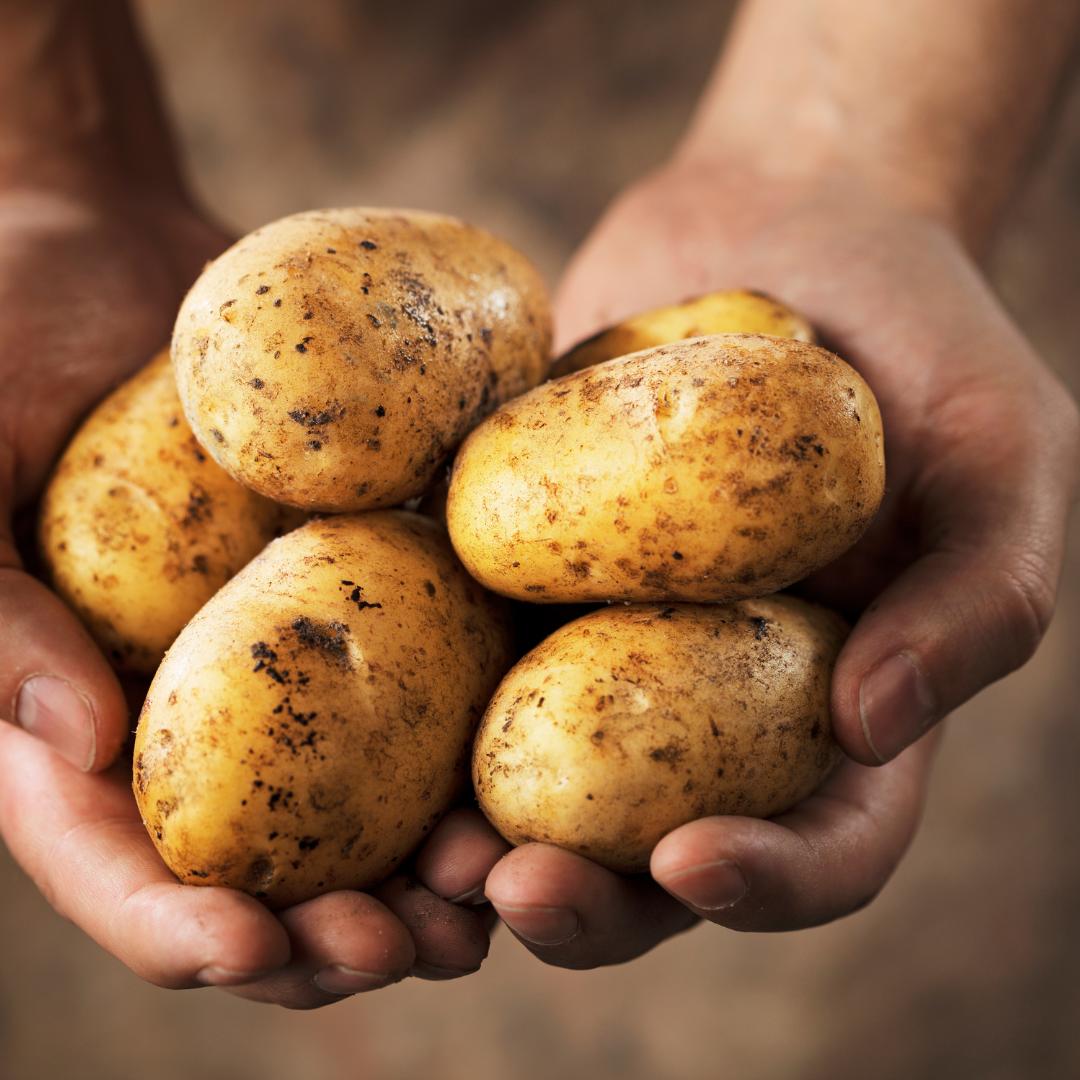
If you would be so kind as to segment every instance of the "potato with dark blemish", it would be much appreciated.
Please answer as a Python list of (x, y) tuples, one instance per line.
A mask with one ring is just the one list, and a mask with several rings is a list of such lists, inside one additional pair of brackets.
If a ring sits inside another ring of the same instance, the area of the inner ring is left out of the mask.
[(134, 791), (145, 824), (167, 866), (185, 883), (237, 887), (279, 908), (334, 889), (369, 889), (392, 872), (416, 847), (466, 783), (471, 739), (482, 711), (512, 659), (506, 607), (467, 577), (439, 524), (414, 513), (386, 511), (317, 519), (273, 543), (199, 612), (173, 645), (154, 678), (139, 721), (134, 754)]
[(199, 439), (220, 464), (242, 483), (277, 501), (313, 510), (345, 511), (393, 506), (424, 492), (460, 439), (498, 404), (540, 383), (550, 367), (551, 320), (545, 287), (532, 265), (509, 245), (486, 232), (449, 217), (410, 211), (339, 209), (296, 214), (252, 232), (208, 266), (184, 300), (173, 333), (173, 358), (183, 406)]
[(180, 407), (167, 350), (162, 352), (105, 400), (83, 423), (58, 463), (44, 495), (38, 529), (43, 559), (55, 589), (77, 612), (118, 670), (151, 675), (170, 644), (198, 609), (273, 538), (303, 522), (304, 515), (263, 498), (238, 484), (210, 459), (194, 437)]
[(515, 665), (501, 683), (485, 713), (473, 750), (473, 780), (481, 810), (510, 843), (547, 842), (581, 854), (616, 871), (647, 870), (651, 850), (665, 834), (685, 823), (710, 815), (770, 816), (784, 811), (816, 790), (841, 755), (831, 733), (830, 686), (832, 668), (848, 628), (830, 611), (784, 595), (721, 605), (627, 605), (598, 610), (562, 627)]
[(754, 333), (790, 338), (812, 343), (816, 340), (813, 329), (807, 320), (779, 301), (763, 293), (745, 289), (733, 289), (713, 292), (678, 304), (650, 310), (627, 319), (604, 330), (581, 342), (558, 359), (553, 366), (551, 376), (558, 377), (638, 351), (692, 337), (731, 333)]
[(830, 562), (858, 541), (882, 501), (885, 477), (882, 423), (874, 395), (858, 373), (828, 350), (799, 341), (759, 335), (721, 335), (687, 340), (619, 358), (549, 382), (501, 407), (466, 439), (455, 460), (445, 514), (455, 548), (471, 575), (496, 592), (530, 602), (686, 600), (719, 601), (771, 594)]

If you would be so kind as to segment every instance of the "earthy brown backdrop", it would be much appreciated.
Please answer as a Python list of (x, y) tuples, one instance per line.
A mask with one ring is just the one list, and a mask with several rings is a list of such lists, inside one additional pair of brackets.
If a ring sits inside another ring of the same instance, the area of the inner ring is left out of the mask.
[[(1058, 619), (1036, 661), (965, 708), (951, 724), (922, 833), (890, 887), (870, 909), (836, 925), (795, 935), (753, 938), (702, 927), (628, 967), (583, 974), (544, 969), (502, 934), (481, 974), (449, 986), (414, 981), (313, 1014), (287, 1014), (207, 991), (171, 993), (143, 985), (52, 913), (0, 849), (0, 1077), (96, 1080), (417, 1078), (713, 1078), (749, 1080), (976, 1077), (986, 1080), (1080, 1076), (1080, 799), (1075, 790), (1080, 741), (1074, 706), (1080, 683), (1075, 644), (1080, 633), (1080, 544), (1073, 542)], [(723, 35), (730, 4), (703, 0), (584, 0), (384, 4), (323, 0), (144, 0), (144, 15), (199, 189), (224, 220), (241, 230), (302, 207), (355, 203), (411, 205), (456, 212), (502, 232), (534, 257), (552, 279), (602, 206), (618, 187), (664, 156), (680, 130)], [(1007, 303), (1051, 363), (1078, 389), (1077, 252), (1080, 248), (1080, 92), (1073, 91), (1059, 129), (1013, 213), (990, 270)]]

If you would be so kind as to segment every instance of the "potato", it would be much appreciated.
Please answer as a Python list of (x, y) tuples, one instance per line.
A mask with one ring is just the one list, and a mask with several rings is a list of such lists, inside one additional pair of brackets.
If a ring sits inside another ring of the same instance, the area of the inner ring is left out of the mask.
[(98, 643), (121, 671), (151, 675), (179, 631), (207, 600), (274, 537), (301, 523), (303, 514), (274, 504), (239, 485), (205, 455), (183, 417), (166, 350), (108, 397), (83, 424), (60, 459), (44, 495), (39, 524), (40, 548), (54, 587), (82, 618)]
[(366, 889), (383, 879), (413, 850), (449, 806), (466, 779), (471, 736), (486, 703), (511, 659), (503, 606), (473, 583), (458, 564), (442, 529), (430, 520), (402, 510), (317, 519), (273, 543), (205, 606), (177, 639), (156, 674), (140, 718), (135, 745), (133, 786), (143, 820), (167, 866), (185, 883), (237, 887), (279, 908), (336, 889)]
[(538, 274), (524, 257), (496, 237), (451, 218), (409, 211), (338, 209), (298, 214), (273, 223), (244, 238), (207, 267), (182, 304), (173, 334), (173, 356), (181, 399), (196, 436), (221, 465), (246, 486), (280, 502), (313, 510), (342, 511), (391, 506), (423, 493), (459, 439), (499, 403), (539, 383), (549, 370), (551, 331), (548, 299)]
[(826, 610), (784, 595), (720, 605), (632, 605), (601, 609), (561, 628), (509, 671), (485, 712), (473, 751), (473, 779), (480, 806), (495, 828), (512, 844), (539, 841), (555, 844), (619, 871), (644, 871), (653, 847), (668, 832), (689, 821), (720, 814), (766, 817), (783, 811), (813, 792), (841, 756), (831, 734), (830, 674), (847, 629), (841, 619)]
[(756, 333), (791, 338), (813, 343), (816, 339), (811, 325), (801, 316), (767, 294), (751, 290), (738, 289), (718, 291), (674, 305), (655, 309), (629, 318), (581, 342), (555, 362), (550, 376), (559, 377), (634, 352), (692, 337), (730, 333)]
[(879, 505), (884, 489), (883, 438), (879, 411), (871, 391), (856, 372), (827, 350), (798, 341), (757, 335), (728, 335), (687, 340), (613, 360), (546, 384), (500, 408), (466, 439), (454, 464), (446, 512), (453, 545), (471, 574), (491, 589), (514, 598), (539, 602), (680, 600), (721, 601), (775, 592), (833, 560), (860, 537)]

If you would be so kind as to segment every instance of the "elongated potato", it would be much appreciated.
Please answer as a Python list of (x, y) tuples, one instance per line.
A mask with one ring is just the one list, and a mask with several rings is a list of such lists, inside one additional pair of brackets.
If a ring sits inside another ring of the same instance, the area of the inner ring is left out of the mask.
[(825, 349), (798, 341), (755, 335), (725, 335), (689, 340), (620, 358), (548, 383), (500, 408), (468, 437), (455, 460), (447, 506), (447, 522), (455, 548), (472, 576), (500, 594), (535, 602), (726, 600), (768, 594), (795, 582), (838, 556), (859, 538), (878, 507), (884, 490), (883, 438), (879, 411), (871, 390), (853, 369)]
[(509, 635), (502, 606), (466, 577), (439, 525), (414, 513), (388, 511), (315, 520), (270, 545), (199, 612), (172, 646), (155, 677), (139, 720), (134, 759), (134, 790), (144, 822), (165, 862), (183, 882), (241, 888), (278, 908), (334, 889), (366, 889), (384, 878), (409, 854), (448, 807), (466, 778), (470, 739), (489, 696), (510, 663)]
[(688, 338), (726, 333), (753, 333), (792, 338), (811, 343), (816, 340), (812, 327), (804, 318), (774, 298), (757, 291), (738, 289), (713, 292), (681, 303), (644, 312), (608, 328), (581, 342), (555, 362), (550, 376), (555, 378), (638, 351)]
[(199, 446), (183, 416), (166, 350), (107, 398), (83, 424), (60, 459), (44, 495), (39, 525), (40, 548), (54, 587), (83, 619), (97, 642), (120, 670), (151, 675), (179, 631), (203, 604), (274, 537), (303, 522), (303, 514), (275, 504), (236, 484)]
[(460, 438), (499, 403), (541, 382), (550, 367), (550, 313), (544, 286), (529, 262), (505, 242), (453, 218), (410, 211), (339, 209), (296, 214), (254, 231), (209, 265), (183, 302), (173, 334), (173, 358), (183, 407), (199, 440), (226, 470), (247, 486), (278, 501), (314, 510), (346, 511), (395, 505), (423, 492)]
[(840, 758), (830, 730), (830, 674), (847, 628), (829, 611), (783, 595), (722, 605), (631, 605), (602, 609), (562, 627), (519, 662), (505, 677), (484, 715), (474, 748), (473, 780), (481, 808), (498, 831), (512, 844), (539, 841), (555, 844), (619, 871), (644, 871), (655, 843), (675, 827), (716, 813), (763, 817), (781, 812), (813, 792)]

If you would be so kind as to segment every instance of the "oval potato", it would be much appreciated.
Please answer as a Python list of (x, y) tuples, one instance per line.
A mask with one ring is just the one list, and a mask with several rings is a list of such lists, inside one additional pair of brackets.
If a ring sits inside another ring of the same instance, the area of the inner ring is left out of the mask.
[(634, 605), (605, 608), (563, 626), (510, 670), (487, 707), (474, 747), (473, 780), (481, 810), (511, 844), (538, 841), (555, 844), (622, 872), (647, 870), (651, 850), (666, 833), (690, 821), (719, 813), (766, 817), (789, 808), (816, 789), (841, 756), (830, 732), (830, 674), (847, 629), (841, 619), (826, 610), (784, 595), (720, 605)]
[(163, 351), (101, 403), (82, 425), (58, 462), (44, 495), (39, 522), (40, 549), (55, 590), (73, 607), (117, 668), (130, 673), (152, 674), (170, 644), (190, 618), (228, 580), (276, 536), (301, 523), (304, 515), (266, 500), (238, 484), (206, 455), (184, 420), (167, 351)]
[(409, 211), (338, 208), (292, 215), (249, 234), (208, 266), (185, 298), (173, 332), (173, 357), (181, 400), (197, 437), (227, 471), (247, 486), (275, 500), (313, 510), (346, 511), (395, 505), (423, 492), (460, 438), (499, 403), (541, 382), (550, 367), (551, 328), (548, 300), (541, 278), (524, 257), (493, 235), (449, 217)]
[(856, 542), (875, 513), (884, 491), (884, 454), (880, 413), (870, 388), (852, 368), (827, 350), (799, 341), (756, 335), (723, 335), (683, 341), (613, 360), (545, 384), (502, 407), (467, 437), (454, 463), (446, 514), (453, 545), (470, 573), (490, 589), (514, 598), (539, 602), (682, 600), (721, 601), (776, 592), (828, 563)]
[(725, 333), (754, 333), (791, 338), (811, 343), (817, 341), (813, 329), (807, 320), (779, 301), (762, 292), (745, 289), (717, 291), (677, 304), (654, 309), (631, 317), (602, 331), (579, 343), (554, 363), (550, 377), (555, 378), (638, 351), (688, 338)]
[(470, 739), (489, 696), (511, 661), (503, 606), (467, 578), (439, 525), (414, 513), (391, 511), (315, 520), (270, 545), (201, 610), (172, 646), (155, 677), (138, 723), (132, 782), (142, 817), (164, 861), (183, 883), (237, 887), (279, 908), (334, 889), (365, 889), (382, 880), (409, 854), (448, 807), (466, 778)]

